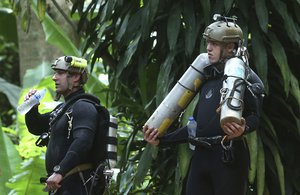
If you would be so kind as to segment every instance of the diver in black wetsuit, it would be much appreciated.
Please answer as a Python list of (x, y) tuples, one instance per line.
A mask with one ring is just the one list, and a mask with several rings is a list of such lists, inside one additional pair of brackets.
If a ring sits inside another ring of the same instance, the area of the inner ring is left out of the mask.
[[(68, 56), (64, 56), (59, 58), (52, 64), (52, 68), (55, 72), (53, 79), (56, 89), (56, 100), (59, 100), (61, 95), (64, 97), (65, 103), (61, 104), (50, 113), (40, 114), (37, 106), (33, 107), (25, 116), (27, 126), (30, 132), (35, 135), (48, 134), (50, 138), (47, 143), (46, 160), (46, 168), (49, 178), (45, 181), (47, 185), (45, 190), (50, 191), (49, 194), (77, 195), (100, 194), (104, 191), (103, 178), (100, 178), (97, 184), (91, 189), (91, 181), (88, 181), (93, 171), (93, 156), (92, 152), (93, 142), (97, 127), (98, 113), (94, 105), (85, 101), (77, 101), (65, 111), (63, 107), (80, 95), (85, 94), (83, 87), (87, 80), (87, 65), (84, 59)], [(37, 91), (33, 88), (24, 99), (27, 99)], [(105, 156), (103, 144), (103, 150), (99, 149), (98, 155)], [(98, 99), (94, 97), (93, 101), (99, 103)], [(72, 108), (72, 116), (70, 113)]]
[(240, 124), (233, 122), (227, 122), (222, 130), (220, 123), (220, 115), (219, 111), (221, 95), (220, 90), (222, 88), (225, 63), (231, 58), (235, 56), (243, 40), (243, 33), (239, 26), (235, 24), (235, 21), (221, 20), (210, 24), (205, 30), (203, 36), (207, 42), (207, 51), (209, 60), (211, 64), (204, 69), (205, 80), (200, 90), (198, 103), (194, 111), (194, 117), (197, 122), (197, 130), (196, 135), (197, 139), (192, 140), (188, 138), (187, 126), (185, 126), (171, 133), (158, 137), (158, 130), (145, 125), (143, 128), (145, 141), (153, 145), (165, 145), (188, 142), (189, 141), (196, 146), (190, 163), (189, 172), (186, 185), (186, 195), (246, 195), (248, 177), (249, 159), (248, 149), (242, 136), (258, 128), (263, 94), (263, 84), (257, 75), (250, 69), (249, 75), (247, 81), (256, 87), (250, 90), (247, 88), (244, 95), (244, 102), (243, 117)]

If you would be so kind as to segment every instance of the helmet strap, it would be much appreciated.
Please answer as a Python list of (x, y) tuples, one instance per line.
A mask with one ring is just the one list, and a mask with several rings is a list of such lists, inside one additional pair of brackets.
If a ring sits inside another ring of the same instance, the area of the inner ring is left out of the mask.
[(55, 101), (59, 101), (59, 100), (61, 96), (61, 94), (56, 93), (54, 100)]

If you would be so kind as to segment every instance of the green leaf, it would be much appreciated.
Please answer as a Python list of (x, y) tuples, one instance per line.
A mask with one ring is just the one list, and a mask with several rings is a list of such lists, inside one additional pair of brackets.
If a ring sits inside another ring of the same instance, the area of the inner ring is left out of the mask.
[(251, 35), (252, 50), (254, 57), (255, 60), (253, 61), (255, 62), (254, 66), (256, 67), (258, 74), (262, 80), (264, 84), (265, 90), (268, 93), (269, 88), (268, 83), (267, 76), (268, 78), (268, 57), (266, 49), (262, 35), (259, 33), (259, 29), (257, 27), (256, 19), (254, 22), (252, 19), (250, 25), (252, 34)]
[(157, 88), (156, 95), (157, 93), (156, 104), (158, 105), (160, 104), (168, 93), (171, 85), (173, 81), (172, 74), (171, 74), (173, 59), (174, 61), (175, 52), (170, 52), (162, 65), (161, 64), (160, 70), (157, 81)]
[(46, 0), (38, 0), (37, 3), (38, 19), (39, 17), (40, 21), (43, 21), (45, 17), (46, 9)]
[(277, 171), (276, 174), (277, 172), (280, 187), (281, 193), (282, 194), (286, 194), (285, 191), (285, 183), (284, 178), (285, 178), (283, 165), (281, 159), (278, 149), (271, 141), (270, 139), (264, 139), (264, 143), (268, 146), (273, 156), (275, 163)]
[(234, 1), (235, 0), (224, 0), (225, 13), (228, 13), (231, 8), (232, 8)]
[(268, 9), (267, 9), (265, 0), (254, 0), (256, 14), (258, 18), (259, 23), (262, 30), (266, 33), (267, 33), (268, 29)]
[[(300, 95), (299, 82), (295, 75), (291, 73), (291, 94), (295, 97), (298, 104), (298, 108), (300, 108)], [(299, 132), (300, 134), (300, 130), (299, 128)]]
[(120, 183), (120, 187), (119, 192), (122, 194), (128, 194), (128, 193), (133, 185), (134, 184), (133, 180), (134, 178), (134, 165), (131, 163), (130, 162), (125, 172), (121, 173)]
[(174, 50), (176, 45), (179, 33), (181, 20), (181, 6), (179, 3), (175, 3), (170, 10), (169, 15), (167, 26), (167, 34), (169, 46), (170, 50)]
[(143, 152), (139, 162), (136, 174), (134, 180), (134, 184), (136, 184), (138, 185), (142, 183), (150, 167), (152, 160), (152, 150), (156, 149), (156, 150), (158, 149), (153, 146), (152, 146), (149, 144), (147, 144), (144, 151)]
[(186, 1), (188, 2), (184, 3), (183, 12), (183, 18), (185, 25), (184, 33), (185, 43), (185, 52), (187, 56), (191, 56), (195, 48), (195, 45), (197, 41), (199, 29), (200, 29), (200, 25), (196, 24), (195, 11), (193, 7), (194, 6), (192, 2), (193, 1)]
[(0, 76), (0, 92), (5, 94), (11, 105), (15, 108), (17, 107), (18, 103), (19, 96), (20, 92), (20, 88), (19, 87), (8, 82), (2, 78)]
[[(53, 72), (49, 64), (49, 62), (42, 62), (41, 64), (36, 67), (31, 69), (27, 69), (24, 76), (23, 81), (23, 87), (25, 88), (29, 88), (35, 85), (41, 81), (44, 78), (51, 75)], [(52, 80), (51, 83), (53, 82)]]
[(270, 42), (272, 50), (272, 53), (279, 67), (283, 78), (284, 88), (285, 93), (287, 96), (290, 90), (291, 74), (287, 58), (285, 51), (283, 47), (278, 39), (275, 34), (271, 33), (269, 33)]
[(256, 177), (257, 169), (257, 165), (258, 149), (257, 132), (255, 131), (250, 133), (245, 136), (249, 150), (250, 160), (250, 167), (248, 176), (248, 180), (251, 185), (253, 185)]
[(211, 5), (210, 0), (201, 0), (200, 2), (203, 14), (202, 16), (204, 19), (204, 20), (206, 23), (207, 25), (211, 20)]
[(120, 42), (122, 38), (126, 31), (128, 23), (130, 17), (130, 13), (128, 13), (123, 20), (119, 30), (116, 36), (116, 41)]
[(102, 11), (101, 12), (100, 22), (102, 23), (105, 19), (108, 20), (109, 20), (109, 16), (110, 18), (113, 13), (115, 5), (117, 1), (118, 0), (108, 0), (110, 1), (106, 1), (106, 3)]
[(110, 106), (110, 102), (106, 102), (107, 100), (108, 87), (100, 81), (99, 80), (94, 74), (90, 75), (89, 74), (89, 78), (87, 82), (84, 86), (86, 92), (92, 94), (96, 96), (100, 99), (102, 105), (103, 105), (108, 108)]
[(16, 25), (16, 18), (14, 14), (11, 9), (5, 8), (0, 8), (0, 36), (3, 36), (7, 42), (13, 42), (16, 44), (18, 43), (18, 39)]
[(139, 33), (128, 47), (124, 55), (121, 59), (120, 62), (117, 67), (117, 77), (121, 74), (123, 70), (127, 67), (132, 57), (135, 53), (136, 49), (137, 51), (138, 44), (140, 40), (141, 36)]
[(25, 160), (19, 168), (18, 166), (18, 174), (14, 175), (9, 181), (9, 183), (7, 183), (7, 186), (12, 189), (14, 189), (15, 193), (22, 194), (42, 194), (44, 186), (43, 184), (40, 184), (39, 179), (41, 177), (46, 177), (46, 172), (44, 166), (44, 159), (43, 159), (36, 157), (37, 158), (32, 158), (28, 160)]
[(3, 193), (8, 194), (9, 190), (5, 185), (8, 180), (8, 179), (12, 177), (13, 173), (15, 173), (15, 166), (20, 163), (21, 159), (16, 150), (15, 147), (11, 141), (8, 137), (4, 132), (2, 127), (1, 120), (0, 122), (0, 146), (1, 150), (0, 157), (0, 192)]
[(262, 142), (262, 141), (259, 137), (258, 142), (258, 147), (257, 164), (257, 195), (262, 195), (264, 194), (265, 182), (265, 157), (264, 150)]
[(150, 35), (149, 34), (150, 30), (153, 25), (154, 20), (157, 12), (157, 10), (159, 7), (159, 0), (150, 0), (152, 1), (147, 1), (144, 6), (142, 10), (142, 20), (141, 25), (142, 39), (143, 41), (148, 39)]
[(296, 24), (291, 16), (290, 17), (289, 11), (287, 8), (287, 6), (284, 1), (276, 0), (271, 0), (273, 5), (276, 10), (281, 16), (283, 20), (284, 30), (285, 28), (286, 33), (290, 38), (291, 41), (294, 42), (298, 43), (298, 48), (300, 45), (300, 36), (297, 29)]

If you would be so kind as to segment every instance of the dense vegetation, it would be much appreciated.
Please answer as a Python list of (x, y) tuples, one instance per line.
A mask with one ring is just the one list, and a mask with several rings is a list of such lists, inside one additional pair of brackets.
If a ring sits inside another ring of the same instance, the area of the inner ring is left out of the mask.
[[(212, 14), (217, 13), (237, 16), (239, 24), (244, 31), (245, 43), (250, 53), (250, 65), (263, 80), (267, 94), (264, 101), (261, 125), (257, 131), (247, 136), (251, 154), (251, 168), (249, 178), (252, 187), (249, 190), (249, 194), (295, 195), (300, 193), (300, 102), (298, 56), (300, 49), (299, 19), (300, 3), (296, 0), (285, 1), (279, 0), (253, 0), (241, 1), (227, 0), (223, 1), (165, 0), (127, 1), (109, 0), (74, 1), (69, 18), (77, 27), (77, 34), (81, 37), (79, 51), (74, 51), (73, 43), (65, 40), (61, 35), (47, 41), (61, 48), (71, 48), (64, 50), (65, 54), (80, 54), (89, 59), (92, 69), (97, 70), (92, 74), (98, 74), (102, 64), (109, 77), (109, 86), (103, 86), (96, 78), (87, 86), (87, 90), (101, 96), (113, 113), (119, 117), (121, 126), (119, 136), (119, 164), (120, 172), (116, 181), (112, 186), (114, 192), (120, 194), (134, 194), (138, 192), (164, 194), (181, 194), (189, 160), (189, 152), (186, 145), (180, 145), (174, 148), (156, 148), (145, 144), (142, 139), (141, 127), (144, 123), (199, 53), (205, 52), (204, 42), (201, 35), (207, 25), (212, 22)], [(36, 181), (43, 169), (42, 158), (43, 151), (33, 147), (35, 138), (27, 134), (22, 116), (15, 114), (16, 101), (10, 101), (12, 107), (5, 109), (5, 115), (11, 117), (14, 122), (4, 122), (0, 136), (0, 148), (6, 148), (1, 154), (0, 163), (3, 179), (0, 177), (0, 192), (8, 192), (10, 188), (16, 191), (38, 194), (41, 187)], [(49, 15), (44, 15), (47, 6), (46, 1), (38, 0), (38, 4), (28, 0), (29, 4), (44, 25), (44, 32), (48, 35), (52, 33), (47, 26), (57, 29), (56, 33), (61, 33), (61, 27), (52, 23)], [(12, 68), (17, 68), (17, 61), (10, 62), (1, 43), (1, 55), (6, 57), (0, 59), (6, 65), (4, 70), (9, 71), (7, 64), (13, 64)], [(0, 86), (1, 90), (10, 100), (12, 91), (6, 92), (7, 85), (12, 83), (19, 86), (19, 82), (13, 82), (10, 77)], [(24, 21), (29, 20), (26, 10), (20, 11), (19, 1), (12, 1), (16, 12), (22, 13)], [(44, 78), (37, 87), (46, 87), (52, 91), (50, 78)], [(193, 106), (192, 104), (187, 110), (182, 119), (184, 123)], [(8, 101), (1, 97), (1, 108), (6, 108)], [(177, 120), (169, 130), (171, 131), (182, 122)], [(6, 188), (5, 184), (9, 178), (13, 178)], [(52, 101), (50, 92), (45, 100)], [(19, 88), (15, 86), (15, 94), (19, 94)], [(21, 85), (23, 94), (28, 89)], [(14, 140), (14, 144), (8, 139), (7, 134)], [(9, 50), (17, 50), (13, 45)], [(2, 117), (2, 121), (10, 121)], [(1, 167), (9, 167), (6, 171)]]

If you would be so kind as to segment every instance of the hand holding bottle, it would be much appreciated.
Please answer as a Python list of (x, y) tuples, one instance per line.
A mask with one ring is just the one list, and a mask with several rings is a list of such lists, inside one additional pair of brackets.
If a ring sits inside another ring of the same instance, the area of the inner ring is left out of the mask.
[(46, 92), (46, 89), (45, 89), (38, 91), (35, 89), (31, 89), (28, 93), (24, 98), (24, 103), (20, 105), (17, 109), (21, 114), (26, 114), (33, 106), (38, 105), (40, 101), (44, 96)]

